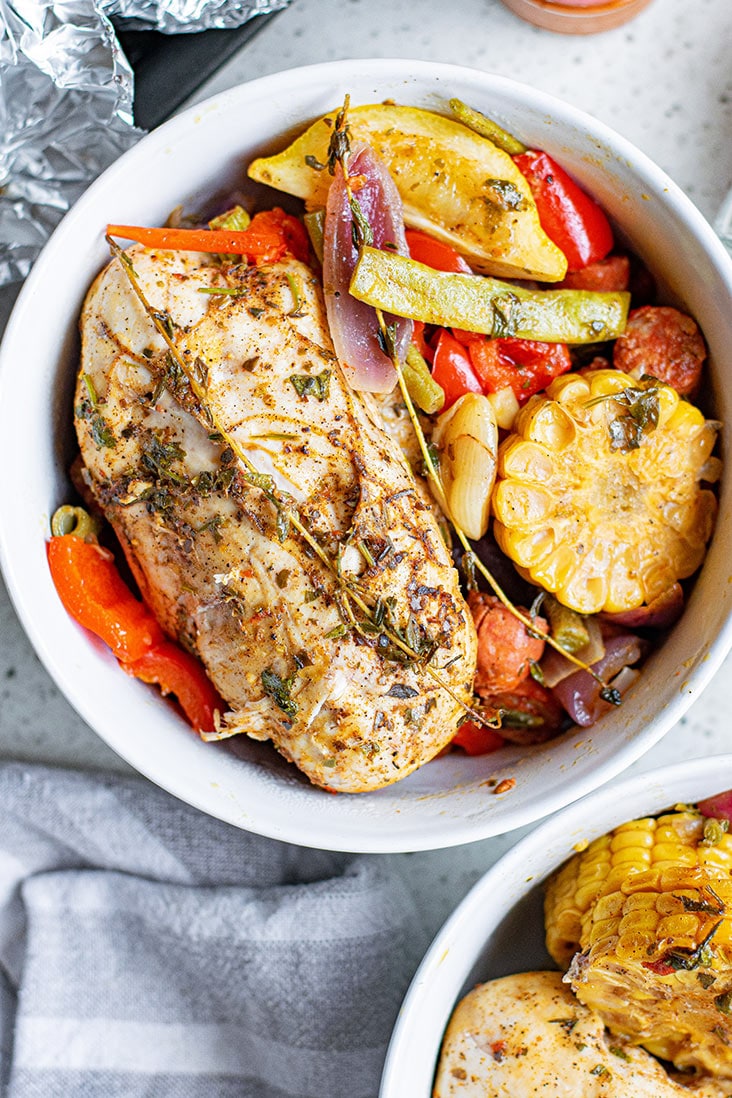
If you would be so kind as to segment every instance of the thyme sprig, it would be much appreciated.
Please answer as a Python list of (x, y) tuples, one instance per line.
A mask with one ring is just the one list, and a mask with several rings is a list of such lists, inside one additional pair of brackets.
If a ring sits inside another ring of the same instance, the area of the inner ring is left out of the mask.
[[(341, 166), (348, 200), (352, 215), (352, 241), (357, 249), (373, 243), (372, 229), (351, 186), (347, 162), (350, 151), (350, 129), (347, 118), (351, 97), (346, 93), (343, 105), (337, 114), (328, 149), (328, 170), (334, 175), (337, 162)], [(396, 345), (396, 321), (387, 326), (382, 310), (375, 309), (380, 329), (377, 334), (381, 348), (394, 362), (402, 392), (406, 390)], [(424, 662), (425, 668), (430, 675), (461, 707), (467, 716), (484, 726), (492, 728), (500, 727), (500, 715), (488, 718), (473, 707), (467, 705), (441, 678), (428, 662)], [(421, 427), (417, 424), (418, 435), (425, 462), (433, 471), (432, 460)], [(407, 405), (414, 425), (416, 419), (411, 399)], [(443, 506), (444, 513), (448, 515), (447, 506)]]
[[(450, 519), (456, 535), (464, 550), (464, 560), (471, 560), (473, 568), (481, 573), (501, 602), (517, 620), (521, 622), (530, 634), (536, 632), (532, 621), (509, 600), (498, 582), (474, 551), (470, 541), (461, 528), (450, 515), (438, 466), (433, 462), (429, 447), (406, 384), (395, 344), (392, 326), (387, 325), (382, 311), (377, 308), (376, 315), (385, 345), (396, 370), (400, 390), (421, 450), (426, 475), (432, 487), (439, 506)], [(566, 650), (549, 635), (545, 637), (547, 643), (580, 669), (589, 672), (601, 688), (600, 695), (602, 699), (616, 706), (621, 704), (620, 692), (607, 684), (591, 667)]]
[[(387, 324), (383, 311), (375, 307), (380, 347), (393, 363), (402, 397), (418, 441), (423, 460), (425, 474), (431, 485), (439, 506), (449, 518), (465, 553), (464, 561), (471, 560), (473, 569), (481, 573), (501, 602), (517, 620), (521, 622), (531, 635), (535, 632), (533, 624), (508, 598), (492, 574), (478, 557), (465, 533), (450, 515), (434, 449), (427, 441), (406, 384), (396, 344), (396, 322)], [(359, 248), (373, 240), (371, 229), (351, 188), (346, 159), (350, 150), (350, 132), (347, 120), (350, 97), (346, 94), (343, 106), (337, 115), (328, 150), (328, 166), (332, 175), (335, 170), (335, 163), (340, 163), (343, 172), (346, 191), (353, 218), (352, 231), (354, 245)], [(601, 687), (600, 698), (618, 707), (622, 700), (619, 691), (608, 684), (587, 664), (566, 650), (549, 635), (545, 638), (547, 643), (580, 669), (588, 672)], [(500, 301), (495, 320), (503, 334), (511, 334), (511, 313), (514, 301), (513, 295), (508, 294)], [(486, 719), (482, 718), (480, 723), (491, 724)]]

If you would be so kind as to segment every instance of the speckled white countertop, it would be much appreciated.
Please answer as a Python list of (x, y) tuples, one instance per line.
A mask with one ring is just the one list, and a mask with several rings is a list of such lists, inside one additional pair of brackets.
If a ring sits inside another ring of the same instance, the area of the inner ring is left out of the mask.
[[(290, 8), (276, 18), (199, 92), (197, 100), (245, 80), (298, 65), (349, 57), (408, 57), (460, 63), (520, 79), (583, 108), (621, 132), (664, 168), (711, 220), (732, 183), (732, 2), (726, 0), (655, 0), (645, 12), (621, 29), (590, 37), (561, 37), (522, 23), (496, 0), (411, 0), (294, 0)], [(0, 583), (0, 757), (125, 771), (129, 768), (71, 710), (35, 657)], [(440, 852), (397, 856), (418, 897), (426, 928), (432, 934), (478, 876), (517, 839), (517, 834)], [(730, 657), (684, 719), (632, 769), (645, 769), (701, 755), (732, 750), (732, 661)], [(16, 295), (0, 289), (0, 330)]]

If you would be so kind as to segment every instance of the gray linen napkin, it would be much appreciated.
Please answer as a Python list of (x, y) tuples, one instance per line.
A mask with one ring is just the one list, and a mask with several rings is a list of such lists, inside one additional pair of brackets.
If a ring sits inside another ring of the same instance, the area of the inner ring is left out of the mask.
[(143, 781), (13, 764), (0, 765), (0, 1015), (2, 1093), (10, 1098), (317, 1098), (371, 1098), (376, 1095), (386, 1044), (403, 995), (425, 945), (411, 896), (384, 859), (303, 849), (251, 835), (207, 817)]

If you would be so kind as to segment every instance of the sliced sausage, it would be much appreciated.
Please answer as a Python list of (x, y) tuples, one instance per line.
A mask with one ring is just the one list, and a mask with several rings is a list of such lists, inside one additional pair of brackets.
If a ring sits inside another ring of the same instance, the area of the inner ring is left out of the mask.
[[(528, 632), (524, 625), (495, 596), (473, 591), (468, 600), (478, 635), (478, 663), (475, 681), (475, 692), (485, 696), (506, 691), (513, 691), (528, 677), (531, 663), (539, 660), (543, 653), (545, 643), (542, 636), (535, 636)], [(533, 626), (538, 634), (548, 633), (548, 624), (542, 617), (533, 618)], [(525, 615), (529, 612), (522, 610)]]
[(694, 320), (673, 307), (659, 306), (644, 306), (631, 312), (625, 332), (614, 342), (613, 363), (616, 368), (635, 377), (650, 375), (670, 385), (682, 395), (690, 394), (697, 387), (707, 351), (703, 338)]
[(627, 255), (611, 255), (602, 260), (590, 264), (582, 269), (568, 273), (565, 278), (556, 288), (563, 288), (601, 292), (611, 292), (624, 291), (628, 289), (630, 278), (630, 261)]

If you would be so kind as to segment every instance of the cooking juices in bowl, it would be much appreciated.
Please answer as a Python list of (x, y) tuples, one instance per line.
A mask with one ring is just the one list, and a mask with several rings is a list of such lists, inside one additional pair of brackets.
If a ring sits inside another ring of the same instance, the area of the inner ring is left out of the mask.
[(315, 784), (334, 792), (371, 792), (404, 777), (446, 749), (482, 754), (508, 743), (541, 744), (574, 723), (587, 727), (624, 701), (647, 654), (684, 610), (683, 585), (701, 565), (714, 523), (720, 462), (712, 453), (718, 428), (694, 403), (704, 392), (705, 341), (692, 316), (653, 300), (653, 280), (637, 259), (617, 246), (605, 212), (556, 162), (461, 101), (452, 100), (452, 116), (390, 103), (343, 107), (322, 117), (285, 150), (249, 164), (250, 177), (305, 201), (305, 219), (271, 207), (253, 214), (237, 204), (198, 226), (109, 226), (112, 260), (86, 296), (74, 414), (81, 453), (74, 479), (93, 510), (112, 523), (148, 608), (126, 589), (82, 511), (67, 528), (59, 515), (48, 552), (55, 584), (67, 610), (111, 645), (125, 671), (176, 696), (203, 739), (267, 738)]

